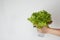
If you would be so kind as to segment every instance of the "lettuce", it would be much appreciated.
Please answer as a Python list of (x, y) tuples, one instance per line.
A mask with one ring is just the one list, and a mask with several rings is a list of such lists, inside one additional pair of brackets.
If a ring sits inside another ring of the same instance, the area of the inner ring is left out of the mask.
[(35, 27), (39, 28), (43, 28), (44, 26), (48, 26), (52, 21), (51, 14), (44, 10), (36, 12), (34, 12), (32, 13), (31, 17), (28, 18), (28, 19), (32, 24), (36, 24), (37, 26)]

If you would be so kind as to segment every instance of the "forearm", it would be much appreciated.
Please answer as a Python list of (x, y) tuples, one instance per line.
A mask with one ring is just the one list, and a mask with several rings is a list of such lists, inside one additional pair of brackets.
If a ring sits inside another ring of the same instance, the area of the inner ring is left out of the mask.
[(48, 33), (60, 36), (60, 29), (55, 29), (49, 28), (48, 31)]

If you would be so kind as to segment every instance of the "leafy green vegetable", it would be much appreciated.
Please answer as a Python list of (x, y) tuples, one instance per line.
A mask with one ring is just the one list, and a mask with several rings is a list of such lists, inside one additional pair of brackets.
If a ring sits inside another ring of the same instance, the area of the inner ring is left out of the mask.
[(31, 17), (27, 19), (31, 22), (33, 23), (31, 24), (37, 24), (37, 28), (41, 28), (45, 26), (49, 26), (48, 25), (51, 21), (52, 23), (51, 14), (50, 15), (47, 11), (43, 10), (41, 11), (40, 11), (32, 13)]

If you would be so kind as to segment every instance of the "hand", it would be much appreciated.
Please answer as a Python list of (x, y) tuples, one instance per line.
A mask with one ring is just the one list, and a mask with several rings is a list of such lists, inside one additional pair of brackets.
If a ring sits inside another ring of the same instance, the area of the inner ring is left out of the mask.
[(46, 33), (51, 34), (55, 35), (60, 36), (60, 29), (48, 28), (49, 27), (44, 27), (41, 29), (37, 29), (37, 31), (43, 33), (48, 34)]
[[(41, 29), (39, 29), (37, 28), (37, 31), (43, 33), (50, 33), (48, 31), (51, 29), (47, 26), (45, 26)], [(37, 27), (37, 24), (32, 24), (35, 26), (33, 27)]]
[(49, 29), (48, 27), (44, 27), (41, 29), (37, 29), (38, 32), (45, 33), (45, 34), (48, 33)]

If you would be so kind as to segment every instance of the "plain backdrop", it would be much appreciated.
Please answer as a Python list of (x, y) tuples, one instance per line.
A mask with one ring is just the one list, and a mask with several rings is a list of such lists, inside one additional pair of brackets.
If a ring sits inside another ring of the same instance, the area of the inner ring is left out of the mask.
[(32, 12), (37, 12), (35, 11), (43, 10), (43, 9), (47, 11), (52, 14), (52, 18), (53, 22), (50, 26), (52, 28), (60, 28), (60, 0), (0, 0), (0, 40), (60, 40), (60, 37), (58, 36), (53, 35), (51, 34), (47, 34), (43, 37), (39, 37), (37, 33), (37, 31), (34, 27), (33, 29), (33, 25), (26, 19), (31, 16)]

